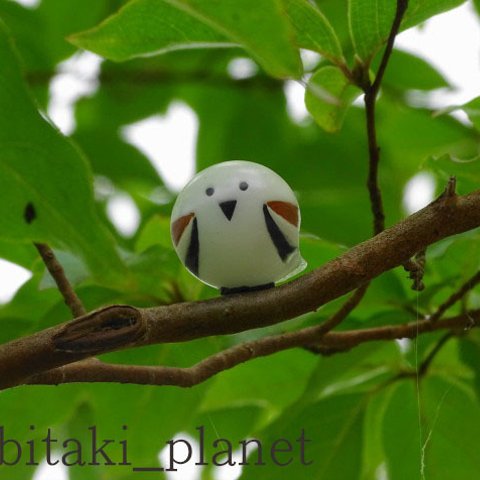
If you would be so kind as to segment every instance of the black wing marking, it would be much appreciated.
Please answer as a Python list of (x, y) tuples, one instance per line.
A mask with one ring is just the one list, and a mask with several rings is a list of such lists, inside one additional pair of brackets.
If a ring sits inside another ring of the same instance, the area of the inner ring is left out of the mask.
[(185, 263), (186, 266), (193, 274), (198, 275), (199, 269), (199, 241), (197, 220), (196, 216), (193, 220), (191, 233), (190, 244), (189, 244), (186, 256)]
[(276, 248), (279, 255), (284, 263), (288, 257), (296, 248), (290, 244), (277, 225), (273, 219), (268, 209), (267, 205), (263, 204), (263, 211), (268, 232)]

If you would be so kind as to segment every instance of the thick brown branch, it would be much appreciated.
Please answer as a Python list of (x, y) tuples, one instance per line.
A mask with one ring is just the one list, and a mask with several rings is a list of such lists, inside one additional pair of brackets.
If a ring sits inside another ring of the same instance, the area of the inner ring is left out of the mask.
[[(234, 333), (275, 324), (315, 310), (322, 305), (363, 285), (384, 272), (400, 265), (417, 252), (442, 239), (480, 226), (480, 190), (468, 195), (455, 197), (453, 203), (440, 199), (396, 225), (351, 249), (341, 256), (296, 280), (280, 287), (260, 292), (233, 295), (206, 301), (185, 303), (142, 309), (125, 306), (109, 307), (60, 325), (0, 346), (0, 389), (21, 383), (29, 376), (95, 355), (129, 347), (158, 343), (181, 342), (201, 337)], [(78, 330), (73, 326), (82, 324), (82, 329)], [(78, 335), (74, 341), (72, 336), (75, 331)]]
[[(479, 320), (480, 311), (469, 312), (469, 316), (462, 315), (434, 324), (426, 320), (406, 324), (351, 331), (326, 333), (328, 328), (331, 328), (333, 322), (326, 322), (318, 326), (306, 328), (299, 331), (268, 337), (236, 346), (211, 356), (189, 368), (119, 365), (105, 364), (97, 361), (87, 360), (68, 365), (34, 376), (28, 380), (27, 384), (55, 384), (79, 382), (108, 382), (159, 385), (172, 385), (182, 387), (190, 387), (198, 384), (221, 372), (253, 359), (273, 354), (288, 349), (302, 346), (308, 340), (320, 341), (318, 349), (320, 353), (336, 353), (350, 349), (364, 342), (402, 338), (413, 338), (418, 334), (441, 329), (469, 329), (472, 318)], [(351, 299), (358, 295), (359, 289)]]
[(43, 260), (49, 272), (53, 278), (58, 288), (64, 299), (65, 303), (69, 308), (75, 318), (86, 314), (86, 310), (68, 280), (66, 276), (63, 268), (48, 245), (44, 244), (36, 243), (34, 244)]

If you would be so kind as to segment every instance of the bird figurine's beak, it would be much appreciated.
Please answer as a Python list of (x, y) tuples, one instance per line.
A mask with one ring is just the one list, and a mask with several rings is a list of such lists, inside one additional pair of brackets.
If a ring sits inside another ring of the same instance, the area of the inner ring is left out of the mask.
[(237, 202), (236, 200), (228, 200), (230, 201), (226, 201), (219, 203), (219, 205), (227, 219), (231, 221)]

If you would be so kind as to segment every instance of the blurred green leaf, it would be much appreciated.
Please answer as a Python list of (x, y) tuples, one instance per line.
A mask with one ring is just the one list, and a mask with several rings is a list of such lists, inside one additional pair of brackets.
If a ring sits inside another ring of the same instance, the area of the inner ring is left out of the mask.
[(38, 259), (38, 253), (33, 245), (26, 244), (22, 244), (12, 241), (5, 240), (0, 238), (0, 258), (4, 259), (22, 266), (27, 269), (31, 269), (33, 265)]
[[(425, 60), (411, 53), (395, 49), (390, 58), (383, 80), (382, 85), (396, 89), (405, 90), (433, 90), (435, 89), (449, 87), (449, 84), (444, 76), (429, 63)], [(374, 62), (373, 68), (377, 70), (380, 59), (378, 55)]]
[(452, 155), (446, 154), (438, 156), (431, 156), (424, 162), (423, 167), (427, 170), (431, 171), (441, 180), (441, 184), (445, 185), (451, 176), (456, 176), (460, 193), (466, 193), (477, 188), (480, 181), (480, 156), (467, 160), (463, 160)]
[(307, 85), (305, 96), (306, 107), (319, 126), (330, 133), (337, 132), (342, 126), (344, 117), (353, 100), (361, 94), (361, 91), (350, 83), (343, 73), (338, 68), (331, 66), (325, 66), (318, 69), (310, 79)]
[[(66, 248), (82, 254), (92, 270), (99, 276), (121, 271), (122, 266), (113, 246), (113, 242), (95, 215), (90, 172), (84, 159), (74, 147), (40, 115), (24, 86), (15, 51), (4, 27), (0, 24), (0, 54), (3, 59), (0, 69), (0, 110), (10, 112), (9, 116), (0, 118), (0, 143), (2, 150), (0, 161), (0, 188), (9, 202), (0, 202), (0, 236), (6, 239), (20, 241), (39, 241)], [(26, 139), (24, 131), (29, 131)]]
[(137, 240), (136, 249), (141, 252), (153, 246), (159, 246), (173, 251), (173, 248), (170, 233), (170, 219), (159, 215), (154, 215), (146, 224), (142, 230)]
[[(260, 5), (253, 0), (243, 0), (239, 2), (214, 2), (202, 0), (135, 0), (97, 27), (89, 31), (74, 35), (69, 39), (77, 46), (91, 50), (113, 60), (125, 60), (134, 56), (156, 53), (181, 48), (215, 47), (236, 44), (244, 46), (263, 67), (274, 76), (283, 77), (298, 77), (302, 71), (298, 53), (290, 41), (293, 35), (288, 22), (283, 15), (279, 0), (266, 0)], [(159, 29), (159, 21), (163, 27)]]
[(75, 141), (79, 143), (89, 158), (95, 173), (102, 175), (111, 180), (120, 187), (129, 188), (135, 190), (144, 185), (153, 188), (163, 184), (157, 173), (148, 159), (139, 151), (121, 139), (117, 132), (98, 127), (87, 130), (80, 130), (74, 136)]
[(345, 251), (345, 247), (337, 244), (317, 237), (313, 235), (305, 235), (300, 236), (300, 248), (301, 254), (307, 264), (306, 269), (301, 273), (303, 274), (307, 273), (319, 267), (325, 263), (333, 259), (341, 254)]
[(477, 130), (480, 130), (480, 97), (476, 97), (462, 106), (462, 110), (468, 115), (468, 117), (473, 124)]
[(0, 2), (0, 18), (15, 35), (16, 45), (20, 53), (25, 66), (34, 71), (42, 71), (49, 68), (52, 64), (52, 60), (48, 45), (41, 34), (45, 32), (44, 26), (34, 10), (25, 8), (15, 2), (4, 0)]
[(451, 106), (435, 112), (435, 116), (438, 116), (457, 111), (462, 109), (464, 113), (465, 112), (477, 131), (480, 130), (480, 97), (477, 97), (462, 105)]

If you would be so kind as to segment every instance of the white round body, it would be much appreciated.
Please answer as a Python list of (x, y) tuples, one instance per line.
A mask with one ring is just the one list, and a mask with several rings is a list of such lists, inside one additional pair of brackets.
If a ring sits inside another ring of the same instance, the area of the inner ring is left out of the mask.
[(300, 211), (294, 193), (286, 182), (277, 174), (263, 165), (246, 161), (228, 161), (208, 168), (197, 174), (179, 194), (172, 211), (171, 230), (174, 247), (182, 263), (198, 278), (206, 284), (219, 288), (232, 289), (245, 287), (249, 288), (270, 284), (294, 274), (305, 266), (299, 251)]

